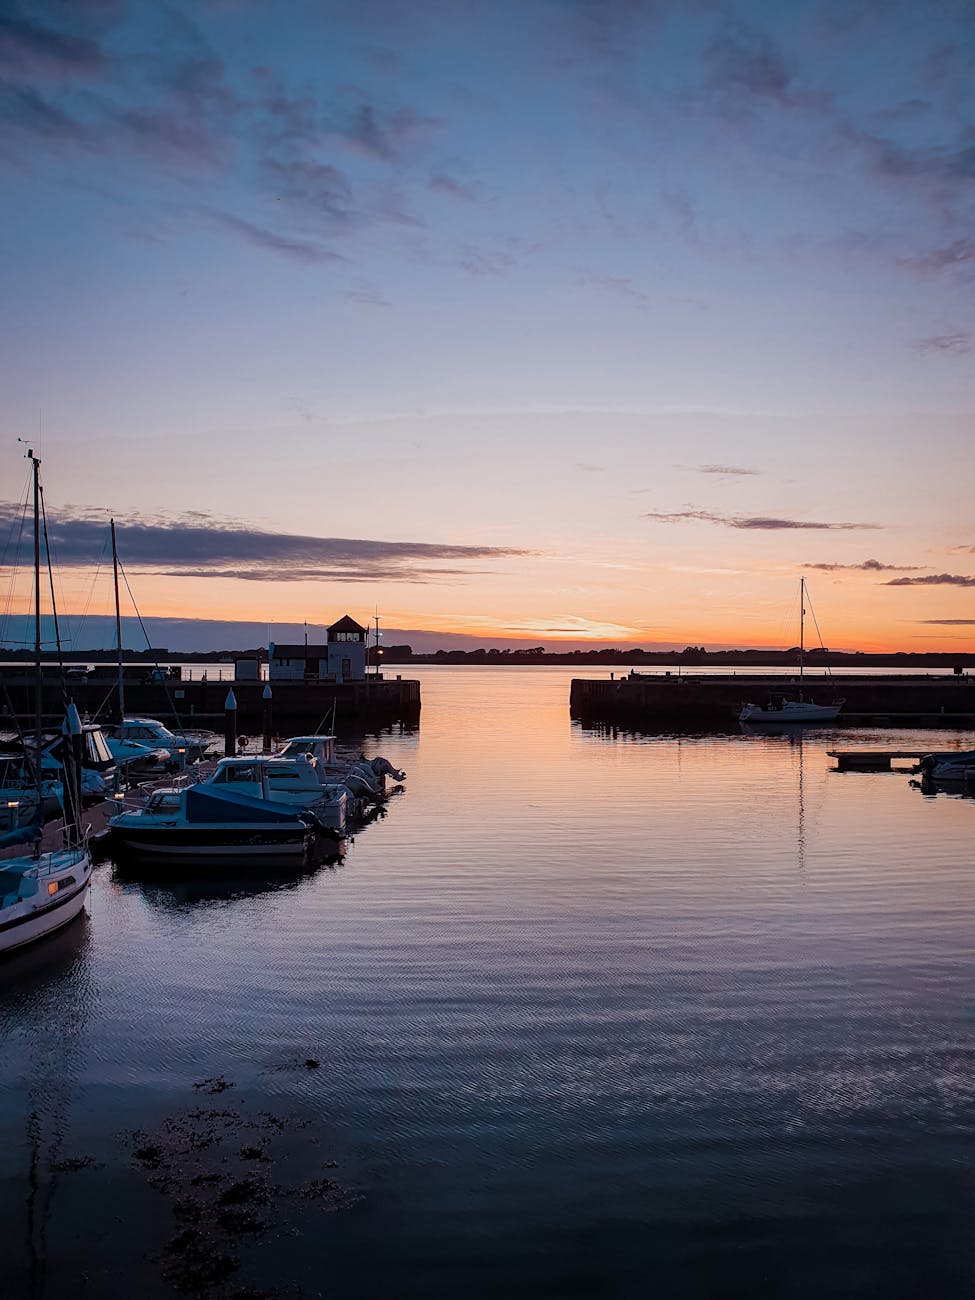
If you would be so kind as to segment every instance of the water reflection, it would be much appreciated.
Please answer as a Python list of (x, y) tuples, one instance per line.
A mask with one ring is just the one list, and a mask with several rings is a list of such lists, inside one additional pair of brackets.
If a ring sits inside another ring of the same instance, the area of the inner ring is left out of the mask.
[(92, 935), (89, 914), (85, 911), (60, 931), (7, 958), (0, 969), (4, 992), (0, 1007), (0, 1035), (18, 1067), (20, 1085), (3, 1114), (3, 1185), (10, 1194), (5, 1205), (5, 1293), (44, 1297), (49, 1255), (59, 1247), (52, 1220), (62, 1177), (70, 1165), (74, 1106), (81, 1094), (81, 1082), (87, 1059), (87, 1030), (93, 999)]
[(217, 872), (211, 866), (171, 864), (144, 866), (136, 861), (117, 862), (113, 867), (113, 880), (122, 891), (139, 892), (151, 906), (164, 911), (179, 911), (209, 903), (219, 904), (271, 894), (279, 894), (300, 889), (322, 871), (340, 866), (345, 859), (349, 842), (344, 840), (319, 842), (305, 863), (296, 864), (293, 859), (284, 858), (279, 865), (264, 863), (260, 866), (226, 864)]
[[(362, 1193), (360, 1205), (291, 1235), (254, 1240), (236, 1285), (241, 1294), (318, 1292), (326, 1259), (331, 1290), (341, 1296), (641, 1296), (651, 1289), (692, 1300), (735, 1295), (848, 1296), (876, 1295), (967, 1294), (975, 1271), (971, 1234), (975, 1189), (962, 1173), (975, 1157), (975, 957), (972, 944), (971, 800), (918, 800), (902, 774), (836, 774), (827, 755), (831, 733), (657, 736), (572, 724), (567, 708), (570, 673), (463, 669), (425, 672), (423, 729), (368, 744), (409, 771), (409, 795), (346, 847), (345, 866), (235, 879), (131, 879), (106, 868), (96, 873), (89, 946), (51, 978), (28, 980), (3, 1002), (1, 1143), (11, 1228), (23, 1240), (30, 1115), (42, 1118), (53, 1069), (65, 1069), (74, 1134), (65, 1154), (93, 1153), (104, 1169), (75, 1175), (75, 1203), (64, 1179), (45, 1244), (47, 1300), (76, 1296), (78, 1270), (97, 1270), (111, 1240), (114, 1290), (97, 1274), (98, 1298), (162, 1292), (151, 1263), (172, 1227), (149, 1192), (133, 1211), (132, 1159), (116, 1136), (203, 1103), (193, 1081), (224, 1074), (246, 1111), (301, 1112), (306, 1158), (339, 1161), (335, 1177)], [(857, 732), (856, 744), (905, 748), (895, 734)], [(972, 740), (945, 732), (925, 747)], [(76, 1222), (86, 1235), (63, 1246)]]
[(54, 995), (67, 982), (85, 985), (90, 977), (88, 966), (91, 947), (91, 919), (87, 907), (72, 922), (43, 939), (13, 952), (0, 960), (0, 986), (4, 990), (0, 1008), (0, 1025), (7, 1015), (24, 1006), (42, 1005), (43, 998), (53, 991)]

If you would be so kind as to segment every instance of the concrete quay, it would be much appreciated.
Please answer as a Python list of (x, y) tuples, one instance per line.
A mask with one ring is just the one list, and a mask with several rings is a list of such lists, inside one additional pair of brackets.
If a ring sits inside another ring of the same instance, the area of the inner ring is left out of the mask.
[[(770, 695), (797, 696), (798, 684), (796, 677), (756, 673), (696, 675), (659, 674), (571, 680), (570, 715), (577, 720), (644, 729), (724, 730), (736, 724), (743, 702), (764, 704)], [(833, 677), (806, 674), (803, 684), (803, 698), (822, 705), (844, 700), (836, 725), (872, 725), (950, 727), (975, 727), (975, 677), (948, 675), (907, 676), (877, 674)]]
[[(374, 678), (339, 684), (316, 681), (276, 681), (272, 683), (272, 725), (275, 733), (294, 732), (330, 723), (334, 711), (336, 725), (349, 721), (372, 724), (399, 723), (414, 724), (419, 720), (421, 702), (419, 681), (399, 678)], [(262, 727), (265, 681), (193, 680), (172, 679), (160, 684), (135, 677), (124, 681), (126, 715), (158, 718), (168, 725), (208, 727), (222, 732), (225, 702), (231, 688), (237, 702), (237, 733), (260, 735)], [(81, 712), (106, 723), (117, 719), (118, 683), (109, 676), (94, 676), (69, 682), (67, 690)], [(34, 678), (20, 669), (15, 673), (3, 672), (0, 696), (0, 724), (13, 713), (24, 721), (34, 718)], [(59, 724), (63, 714), (63, 688), (58, 677), (44, 674), (43, 713), (48, 720)]]

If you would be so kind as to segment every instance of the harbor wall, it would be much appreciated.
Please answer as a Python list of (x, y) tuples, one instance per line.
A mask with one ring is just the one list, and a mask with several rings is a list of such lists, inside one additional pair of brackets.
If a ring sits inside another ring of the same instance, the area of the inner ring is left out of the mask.
[[(421, 704), (419, 680), (375, 677), (361, 681), (342, 683), (276, 681), (272, 683), (272, 727), (274, 732), (303, 730), (330, 723), (334, 709), (335, 723), (352, 720), (378, 724), (400, 722), (411, 724), (419, 720)], [(137, 679), (124, 682), (126, 715), (153, 717), (171, 726), (223, 728), (225, 702), (231, 688), (237, 702), (237, 733), (260, 734), (262, 727), (265, 681), (171, 680), (164, 685)], [(117, 682), (91, 677), (84, 681), (70, 682), (67, 690), (82, 713), (105, 723), (117, 721), (118, 701)], [(34, 680), (21, 671), (17, 674), (3, 673), (3, 691), (0, 695), (0, 722), (13, 713), (24, 720), (34, 717)], [(63, 689), (59, 679), (45, 676), (43, 706), (44, 716), (57, 723), (63, 715)]]
[[(737, 723), (739, 710), (747, 702), (763, 705), (771, 693), (796, 698), (798, 681), (781, 675), (746, 674), (668, 675), (571, 680), (570, 713), (574, 719), (641, 728), (699, 729), (726, 728)], [(802, 697), (818, 704), (830, 704), (841, 698), (844, 702), (837, 725), (850, 725), (975, 726), (975, 677), (964, 675), (903, 676), (878, 674), (836, 677), (805, 675)]]

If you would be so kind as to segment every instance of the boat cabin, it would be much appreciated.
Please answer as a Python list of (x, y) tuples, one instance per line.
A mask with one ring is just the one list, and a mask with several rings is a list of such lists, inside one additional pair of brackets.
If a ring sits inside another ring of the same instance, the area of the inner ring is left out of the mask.
[(318, 763), (328, 766), (335, 762), (334, 749), (336, 737), (333, 735), (319, 734), (288, 738), (276, 756), (283, 758), (295, 758), (301, 755), (307, 755), (316, 759)]
[(237, 758), (224, 758), (219, 762), (215, 771), (205, 784), (224, 787), (255, 797), (304, 805), (321, 799), (323, 795), (322, 781), (315, 763), (305, 758)]

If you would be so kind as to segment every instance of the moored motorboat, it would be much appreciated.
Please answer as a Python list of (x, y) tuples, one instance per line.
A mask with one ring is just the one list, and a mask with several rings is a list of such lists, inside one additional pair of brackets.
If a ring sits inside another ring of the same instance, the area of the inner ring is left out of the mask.
[(226, 788), (220, 789), (205, 783), (153, 790), (140, 808), (124, 810), (109, 820), (109, 851), (130, 854), (146, 860), (201, 859), (234, 862), (304, 858), (313, 831), (309, 819), (298, 810)]
[(151, 718), (126, 716), (122, 722), (111, 728), (111, 735), (117, 740), (138, 744), (154, 750), (163, 749), (167, 751), (170, 763), (178, 768), (197, 761), (220, 740), (213, 733), (193, 732), (175, 733), (159, 720)]
[(312, 734), (288, 738), (277, 752), (276, 757), (305, 758), (314, 764), (324, 780), (337, 780), (345, 784), (353, 796), (367, 800), (383, 797), (387, 775), (399, 783), (406, 779), (406, 772), (396, 768), (382, 755), (369, 760), (363, 755), (351, 763), (340, 764), (335, 755), (335, 736), (328, 734)]
[(327, 778), (313, 759), (303, 754), (295, 758), (255, 756), (222, 759), (203, 786), (219, 790), (235, 790), (256, 799), (266, 799), (272, 803), (288, 806), (311, 815), (319, 829), (338, 834), (344, 832), (350, 795), (342, 781)]
[(966, 782), (975, 768), (975, 750), (967, 751), (950, 751), (927, 754), (919, 760), (918, 769), (925, 780), (936, 782)]
[(106, 742), (118, 768), (128, 776), (143, 775), (166, 771), (171, 765), (171, 755), (168, 749), (155, 747), (128, 740), (123, 740), (111, 735), (106, 735)]

